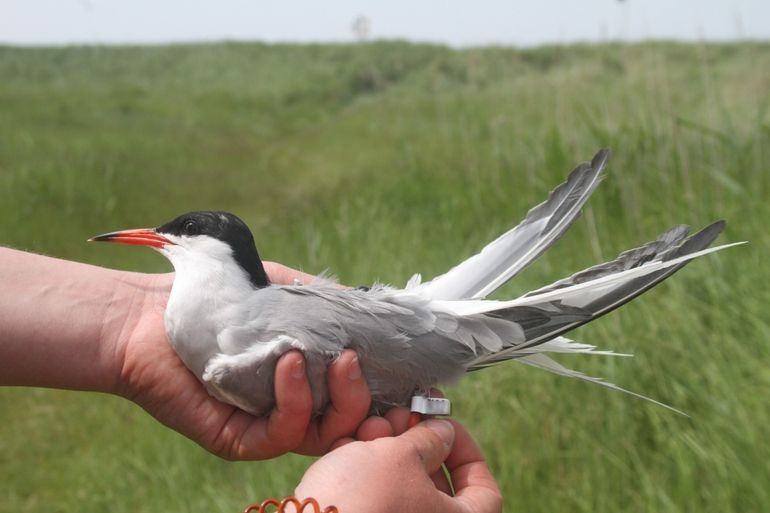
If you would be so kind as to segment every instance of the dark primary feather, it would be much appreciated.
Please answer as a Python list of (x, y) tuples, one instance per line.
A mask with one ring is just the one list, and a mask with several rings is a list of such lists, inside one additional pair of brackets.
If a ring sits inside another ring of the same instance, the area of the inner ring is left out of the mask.
[(537, 290), (529, 292), (525, 296), (532, 296), (558, 289), (585, 282), (632, 268), (653, 260), (669, 250), (678, 246), (689, 232), (689, 227), (685, 225), (678, 225), (664, 232), (653, 241), (647, 243), (640, 247), (624, 251), (614, 260), (585, 269), (569, 277)]
[[(669, 268), (624, 282), (605, 293), (583, 304), (568, 306), (552, 300), (548, 300), (538, 307), (544, 310), (552, 309), (560, 314), (549, 324), (536, 324), (525, 330), (527, 341), (523, 344), (510, 346), (495, 354), (481, 358), (472, 364), (470, 371), (482, 368), (522, 355), (521, 350), (541, 344), (595, 319), (621, 306), (667, 278), (686, 265), (688, 261)], [(655, 240), (638, 248), (622, 253), (617, 259), (580, 272), (567, 279), (526, 295), (535, 298), (541, 294), (616, 273), (623, 270), (637, 267), (651, 261), (666, 261), (700, 251), (708, 247), (724, 229), (725, 221), (717, 221), (682, 242), (682, 238), (686, 235), (686, 228), (682, 226), (675, 227), (665, 232)], [(496, 311), (495, 315), (514, 318), (518, 315), (517, 310), (526, 307), (517, 306), (507, 310)], [(563, 312), (570, 308), (574, 309), (575, 318), (571, 320)]]

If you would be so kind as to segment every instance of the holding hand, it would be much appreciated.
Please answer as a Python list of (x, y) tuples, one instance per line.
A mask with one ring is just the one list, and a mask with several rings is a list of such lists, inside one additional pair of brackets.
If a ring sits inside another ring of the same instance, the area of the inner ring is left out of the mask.
[[(302, 355), (297, 352), (286, 353), (277, 363), (275, 378), (276, 407), (268, 417), (256, 417), (213, 398), (177, 356), (166, 339), (162, 318), (174, 275), (157, 276), (158, 286), (148, 288), (146, 293), (158, 295), (145, 303), (144, 308), (123, 344), (125, 348), (120, 393), (138, 404), (163, 423), (197, 442), (212, 453), (233, 460), (272, 458), (290, 451), (312, 455), (324, 454), (339, 438), (352, 436), (368, 414), (370, 396), (366, 381), (362, 376), (355, 353), (346, 350), (328, 369), (328, 382), (331, 404), (321, 418), (312, 419), (312, 397)], [(312, 277), (278, 264), (265, 265), (272, 283), (292, 283), (296, 277), (309, 284)], [(371, 434), (385, 434), (375, 428), (366, 429)]]
[[(348, 442), (320, 459), (309, 468), (295, 492), (297, 498), (314, 497), (322, 506), (335, 505), (341, 512), (386, 513), (398, 511), (418, 511), (422, 513), (496, 513), (502, 510), (501, 495), (478, 447), (464, 428), (458, 422), (441, 420), (428, 420), (396, 437), (381, 438), (367, 442)], [(454, 496), (441, 468), (442, 462), (446, 465), (454, 492)]]

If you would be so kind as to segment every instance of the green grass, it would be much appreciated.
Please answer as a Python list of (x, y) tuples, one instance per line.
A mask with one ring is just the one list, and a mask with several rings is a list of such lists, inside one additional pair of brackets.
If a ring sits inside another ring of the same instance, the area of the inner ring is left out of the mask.
[[(566, 356), (562, 361), (689, 412), (689, 419), (625, 395), (513, 364), (471, 375), (449, 391), (457, 414), (478, 438), (502, 486), (508, 511), (741, 512), (764, 511), (770, 503), (770, 313), (770, 273), (765, 263), (770, 241), (770, 44), (700, 45), (656, 44), (455, 50), (402, 43), (377, 43), (355, 46), (306, 46), (243, 44), (130, 48), (0, 49), (0, 244), (130, 270), (165, 271), (169, 264), (152, 252), (87, 245), (87, 237), (109, 230), (158, 224), (188, 209), (226, 209), (238, 213), (253, 227), (262, 256), (313, 272), (331, 269), (344, 283), (361, 284), (378, 280), (401, 285), (416, 270), (428, 277), (443, 271), (516, 222), (578, 163), (606, 145), (614, 150), (608, 176), (569, 235), (495, 297), (507, 297), (552, 281), (650, 239), (669, 226), (683, 221), (699, 227), (721, 217), (730, 220), (723, 241), (750, 240), (751, 244), (700, 260), (632, 304), (572, 334), (576, 339), (636, 355), (633, 360)], [(289, 493), (311, 459), (292, 455), (268, 462), (225, 463), (163, 427), (127, 401), (95, 394), (29, 389), (0, 390), (0, 512), (237, 511), (253, 499)]]

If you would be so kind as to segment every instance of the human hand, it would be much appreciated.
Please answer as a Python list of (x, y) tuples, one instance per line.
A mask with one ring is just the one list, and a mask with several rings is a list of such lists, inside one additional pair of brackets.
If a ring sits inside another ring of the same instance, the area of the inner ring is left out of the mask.
[[(494, 513), (502, 511), (502, 500), (499, 489), (486, 464), (479, 448), (464, 428), (456, 421), (428, 420), (396, 437), (380, 438), (366, 442), (349, 441), (318, 460), (307, 471), (295, 491), (295, 496), (299, 498), (313, 497), (323, 506), (335, 505), (340, 511), (354, 511), (364, 513), (384, 513), (394, 511), (419, 511), (425, 513)], [(394, 430), (399, 431), (406, 421), (404, 409), (398, 409), (390, 418)], [(442, 462), (446, 465), (454, 492), (454, 496), (441, 468)], [(392, 422), (394, 417), (399, 417), (400, 421)]]
[[(389, 435), (388, 427), (376, 420), (362, 424), (367, 415), (371, 399), (366, 381), (362, 378), (356, 354), (347, 350), (328, 369), (328, 383), (331, 403), (321, 418), (312, 419), (312, 398), (302, 355), (297, 352), (289, 352), (278, 361), (275, 378), (276, 409), (267, 417), (258, 418), (213, 398), (177, 356), (166, 339), (163, 317), (174, 274), (162, 275), (146, 275), (147, 284), (139, 289), (118, 344), (124, 357), (117, 393), (136, 402), (162, 423), (192, 439), (211, 452), (226, 459), (267, 459), (289, 451), (316, 455), (325, 453), (340, 438), (353, 436), (360, 424), (365, 436), (370, 437)], [(306, 281), (310, 277), (277, 264), (265, 266), (273, 283), (292, 283), (296, 276)]]

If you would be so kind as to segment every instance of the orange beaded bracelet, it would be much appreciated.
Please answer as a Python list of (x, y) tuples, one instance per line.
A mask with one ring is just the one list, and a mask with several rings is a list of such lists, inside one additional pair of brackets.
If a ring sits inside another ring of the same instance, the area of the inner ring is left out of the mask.
[[(268, 506), (274, 506), (277, 508), (273, 513), (290, 513), (285, 509), (290, 504), (294, 506), (296, 513), (339, 513), (338, 509), (334, 506), (329, 506), (322, 510), (316, 500), (312, 498), (307, 498), (301, 501), (294, 496), (289, 496), (279, 501), (273, 498), (267, 499), (260, 503), (247, 506), (243, 513), (268, 513)], [(309, 505), (312, 509), (305, 510)]]

